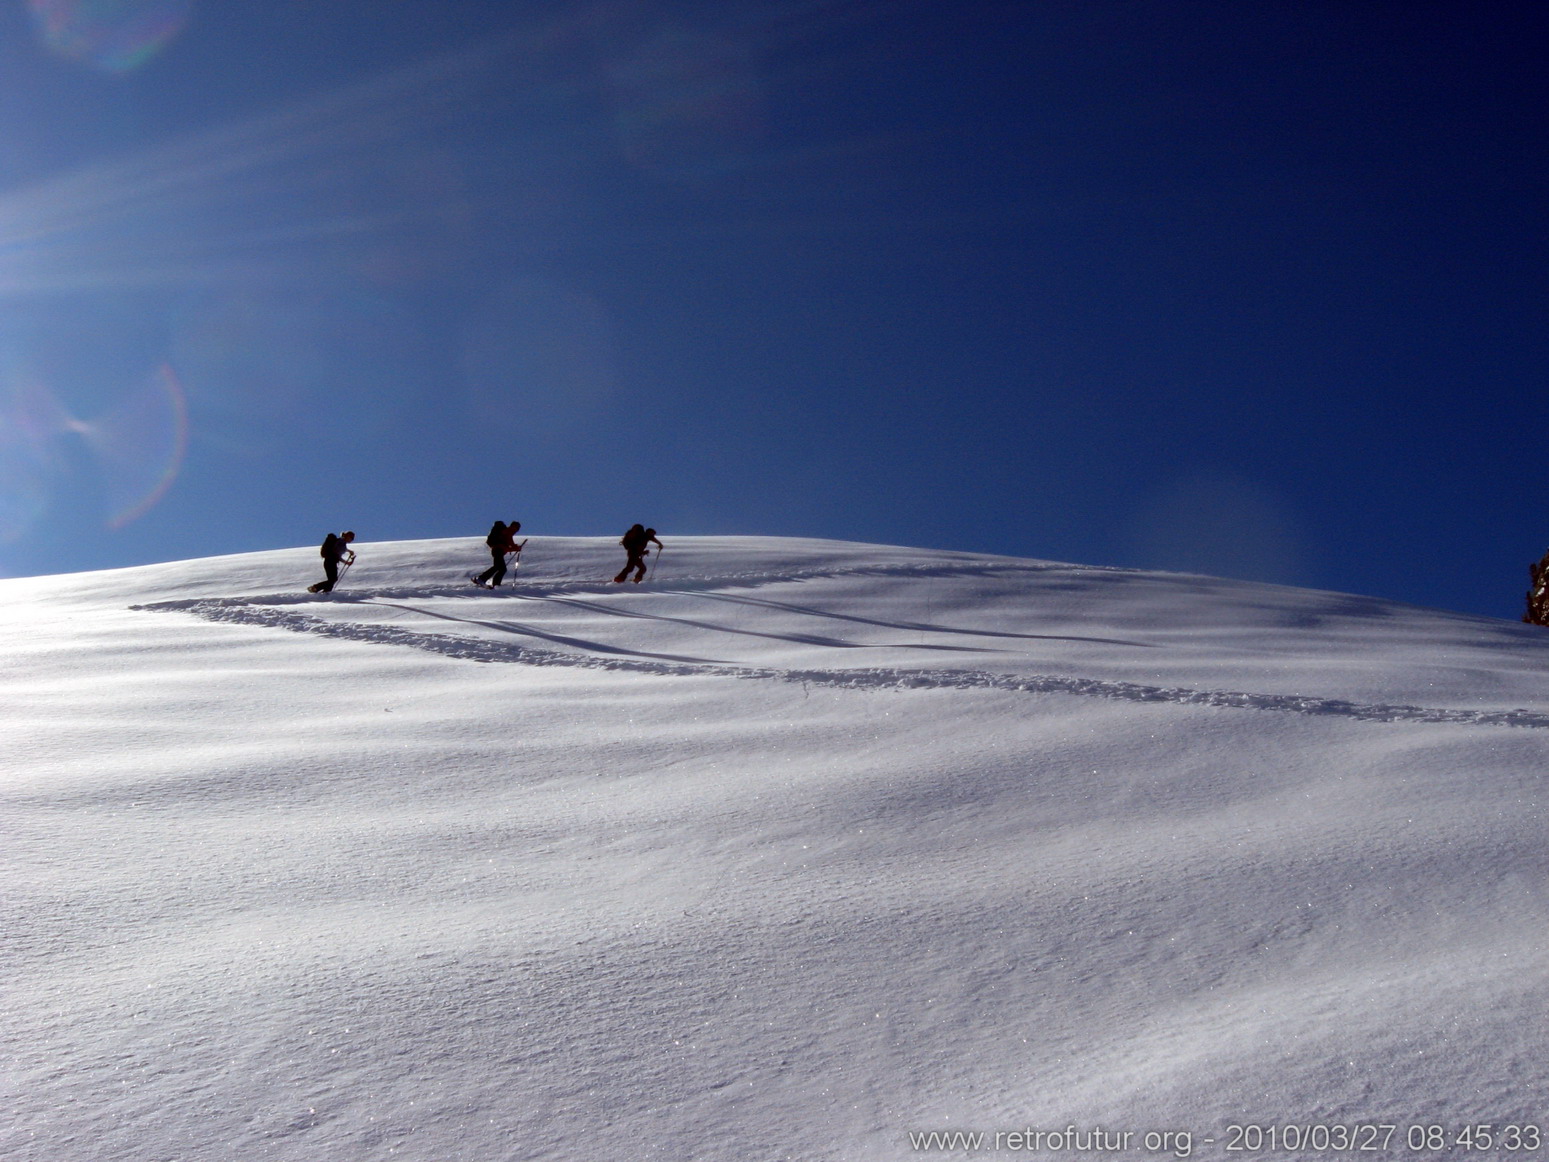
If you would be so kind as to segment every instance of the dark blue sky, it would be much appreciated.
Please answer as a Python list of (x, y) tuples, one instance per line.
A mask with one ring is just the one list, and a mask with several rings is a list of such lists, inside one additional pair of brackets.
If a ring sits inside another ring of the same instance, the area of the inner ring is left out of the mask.
[(669, 534), (746, 533), (836, 537), (1281, 580), (1516, 618), (1529, 562), (1549, 546), (1549, 510), (1540, 499), (1549, 366), (1549, 18), (1540, 4), (1379, 2), (646, 2), (96, 0), (10, 0), (0, 23), (0, 573), (54, 572), (301, 544), (348, 526), (366, 540), (482, 534), (492, 519), (518, 517), (533, 535), (615, 533), (639, 519)]

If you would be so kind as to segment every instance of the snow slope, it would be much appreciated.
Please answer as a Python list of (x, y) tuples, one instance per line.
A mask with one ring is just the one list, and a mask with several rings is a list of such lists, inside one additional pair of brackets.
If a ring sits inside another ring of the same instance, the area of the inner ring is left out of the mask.
[[(1542, 777), (1549, 724), (1549, 636), (1531, 627), (1343, 595), (1205, 578), (845, 543), (764, 538), (674, 538), (645, 586), (605, 584), (623, 557), (612, 538), (533, 538), (515, 587), (486, 594), (463, 580), (487, 560), (477, 539), (368, 544), (334, 597), (303, 593), (321, 571), (313, 548), (0, 583), (0, 910), (0, 1158), (44, 1162), (597, 1159), (899, 1159), (923, 1155), (1239, 1157), (1231, 1124), (1395, 1126), (1367, 1158), (1464, 1156), (1459, 1144), (1411, 1152), (1410, 1127), (1549, 1123), (1549, 970)], [(918, 1131), (1065, 1130), (1129, 1132), (1124, 1151), (1030, 1150), (1018, 1138), (911, 1140)], [(1254, 1157), (1291, 1157), (1283, 1133)]]

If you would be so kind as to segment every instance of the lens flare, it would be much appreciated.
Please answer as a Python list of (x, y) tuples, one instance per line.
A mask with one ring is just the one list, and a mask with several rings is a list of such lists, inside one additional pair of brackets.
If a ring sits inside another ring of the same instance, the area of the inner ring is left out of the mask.
[(56, 437), (70, 428), (70, 419), (46, 388), (30, 379), (13, 384), (0, 404), (0, 543), (14, 543), (31, 531), (46, 511), (51, 491), (52, 465), (51, 444)]
[(617, 387), (610, 319), (605, 307), (586, 293), (544, 280), (522, 278), (505, 285), (470, 313), (464, 324), (463, 365), (471, 419), (486, 432), (556, 438), (572, 432), (614, 398)]
[(192, 12), (193, 0), (28, 0), (34, 26), (45, 45), (59, 55), (114, 73), (128, 73), (157, 53), (184, 28)]
[(763, 134), (763, 99), (753, 55), (744, 44), (725, 36), (683, 28), (664, 29), (613, 58), (607, 70), (616, 110), (615, 123), (620, 150), (629, 163), (662, 178), (692, 178), (739, 167), (747, 161), (748, 151)]
[(181, 467), (188, 443), (188, 412), (184, 390), (171, 366), (163, 365), (114, 410), (93, 421), (71, 424), (94, 454), (103, 478), (109, 508), (108, 527), (117, 530), (145, 515), (168, 493)]
[(332, 440), (341, 426), (364, 440), (385, 434), (429, 391), (423, 321), (407, 303), (374, 292), (364, 280), (341, 275), (309, 289), (219, 289), (187, 298), (170, 316), (171, 340), (165, 353), (179, 376), (203, 436), (244, 457), (264, 460), (305, 443)]

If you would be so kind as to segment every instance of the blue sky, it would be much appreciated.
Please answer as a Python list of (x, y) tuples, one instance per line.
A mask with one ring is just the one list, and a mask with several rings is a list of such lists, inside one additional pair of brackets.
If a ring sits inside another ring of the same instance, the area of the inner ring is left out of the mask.
[(1040, 0), (510, 3), (503, 1), (6, 0), (0, 21), (0, 573), (51, 573), (317, 542), (345, 526), (370, 540), (470, 535), (515, 516), (531, 534), (616, 534), (638, 519), (663, 532), (807, 535), (1197, 571), (1339, 589), (1517, 618), (1528, 564), (1549, 546), (1549, 510), (1542, 499), (1549, 238), (1549, 19), (1538, 4)]

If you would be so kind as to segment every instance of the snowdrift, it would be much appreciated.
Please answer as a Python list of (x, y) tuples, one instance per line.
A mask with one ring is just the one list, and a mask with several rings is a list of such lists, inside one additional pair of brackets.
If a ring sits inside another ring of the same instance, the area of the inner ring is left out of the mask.
[(805, 539), (671, 538), (644, 586), (608, 584), (623, 556), (611, 538), (532, 538), (513, 585), (487, 593), (465, 581), (488, 560), (478, 539), (358, 545), (359, 562), (331, 597), (304, 593), (321, 572), (315, 548), (0, 583), (4, 1037), (0, 1157), (31, 1160), (875, 1159), (1030, 1152), (1066, 1156), (1301, 1157), (1342, 1131), (1370, 1157), (1462, 1154), (1465, 1126), (1532, 1142), (1549, 1082), (1543, 782), (1549, 637), (1542, 629), (1364, 598), (1197, 577)]

